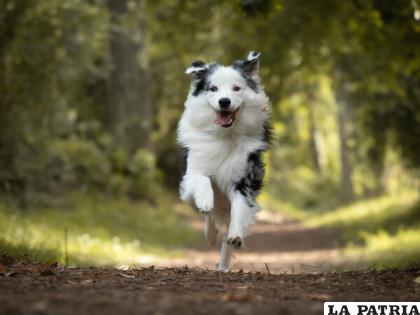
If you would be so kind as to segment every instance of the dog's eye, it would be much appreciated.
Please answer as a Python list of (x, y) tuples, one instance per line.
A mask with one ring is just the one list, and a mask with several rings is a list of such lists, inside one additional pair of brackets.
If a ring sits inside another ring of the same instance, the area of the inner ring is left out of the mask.
[(215, 86), (211, 86), (213, 87), (210, 87), (210, 91), (215, 92), (219, 89)]
[(237, 91), (236, 92), (241, 90), (241, 87), (235, 85), (234, 87), (233, 85), (233, 91)]

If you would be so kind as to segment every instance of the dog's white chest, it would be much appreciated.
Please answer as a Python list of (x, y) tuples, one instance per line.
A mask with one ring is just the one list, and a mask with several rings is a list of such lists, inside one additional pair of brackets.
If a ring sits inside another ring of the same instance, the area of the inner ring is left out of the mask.
[(261, 145), (258, 141), (254, 141), (244, 138), (238, 138), (236, 139), (219, 139), (216, 141), (209, 141), (206, 143), (201, 143), (191, 147), (188, 159), (188, 163), (191, 171), (197, 170), (202, 174), (211, 178), (219, 187), (223, 192), (227, 194), (234, 183), (238, 182), (244, 175), (247, 166), (247, 162), (249, 154), (257, 149)]

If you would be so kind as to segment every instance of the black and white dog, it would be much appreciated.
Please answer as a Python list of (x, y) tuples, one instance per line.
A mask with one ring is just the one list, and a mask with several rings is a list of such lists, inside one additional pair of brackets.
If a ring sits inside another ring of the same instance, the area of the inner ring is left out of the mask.
[(231, 247), (240, 248), (244, 245), (244, 240), (259, 208), (256, 202), (257, 195), (262, 185), (264, 170), (262, 154), (267, 148), (269, 141), (269, 115), (270, 109), (269, 100), (265, 93), (258, 73), (260, 52), (250, 52), (246, 60), (237, 60), (230, 66), (222, 66), (215, 62), (207, 64), (201, 61), (194, 62), (185, 70), (192, 78), (189, 94), (185, 104), (185, 109), (178, 127), (178, 141), (183, 148), (184, 158), (183, 176), (180, 186), (181, 199), (191, 204), (200, 212), (205, 214), (205, 236), (210, 245), (215, 245), (218, 239), (222, 239), (221, 256), (216, 269), (225, 271), (229, 270), (229, 264)]

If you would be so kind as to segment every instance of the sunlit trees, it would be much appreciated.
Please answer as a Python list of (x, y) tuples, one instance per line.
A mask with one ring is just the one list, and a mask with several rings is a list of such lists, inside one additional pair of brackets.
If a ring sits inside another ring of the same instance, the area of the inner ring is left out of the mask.
[[(72, 174), (79, 173), (88, 176), (92, 160), (104, 161), (103, 185), (97, 188), (107, 191), (117, 191), (136, 196), (142, 174), (152, 182), (160, 178), (156, 163), (170, 187), (177, 187), (179, 157), (175, 137), (175, 128), (185, 100), (189, 82), (184, 73), (185, 67), (196, 59), (229, 63), (253, 49), (263, 51), (261, 73), (272, 102), (275, 134), (274, 148), (269, 158), (273, 169), (271, 191), (283, 198), (291, 198), (302, 206), (315, 206), (327, 200), (350, 201), (355, 198), (381, 193), (386, 189), (386, 152), (399, 153), (400, 164), (406, 164), (414, 169), (420, 167), (420, 95), (420, 33), (418, 5), (416, 1), (306, 1), (302, 0), (192, 1), (175, 0), (73, 1), (62, 0), (22, 1), (2, 0), (0, 4), (0, 160), (1, 191), (54, 190), (62, 182), (84, 187)], [(64, 148), (67, 153), (56, 156), (56, 147)]]

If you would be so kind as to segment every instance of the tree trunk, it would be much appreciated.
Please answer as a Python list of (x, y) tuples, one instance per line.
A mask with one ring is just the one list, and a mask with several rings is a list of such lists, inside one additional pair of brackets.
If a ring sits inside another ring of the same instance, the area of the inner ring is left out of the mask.
[[(122, 26), (127, 12), (127, 0), (109, 0), (107, 3), (111, 13), (111, 18), (113, 27), (111, 33), (110, 48), (112, 63), (112, 70), (107, 85), (108, 99), (107, 116), (108, 128), (113, 135), (117, 144), (132, 152), (139, 148), (149, 146), (152, 115), (151, 110), (150, 76), (147, 56), (146, 37), (145, 39), (147, 25), (143, 15), (139, 19), (139, 25), (140, 35), (138, 40), (134, 40)], [(143, 11), (144, 1), (140, 1), (138, 10)]]
[(8, 58), (7, 54), (9, 45), (15, 38), (20, 20), (32, 4), (28, 1), (19, 1), (13, 4), (13, 9), (7, 9), (6, 6), (14, 1), (6, 1), (0, 3), (0, 125), (2, 129), (0, 136), (0, 192), (4, 190), (7, 191), (15, 186), (22, 187), (22, 183), (17, 174), (16, 159), (16, 154), (18, 145), (21, 140), (21, 123), (13, 93), (10, 92), (9, 86), (12, 82), (8, 76), (9, 70), (7, 66), (8, 62)]
[[(368, 159), (372, 167), (375, 183), (373, 191), (373, 196), (378, 196), (384, 193), (385, 189), (383, 178), (385, 169), (385, 159), (386, 137), (385, 133), (386, 127), (386, 120), (381, 114), (373, 113), (370, 114), (374, 116), (372, 129), (373, 137), (373, 143), (372, 147), (369, 151)], [(378, 99), (377, 101), (378, 103), (382, 100)]]
[(353, 200), (355, 196), (353, 187), (352, 178), (353, 169), (349, 158), (349, 150), (347, 144), (348, 139), (347, 126), (348, 122), (350, 119), (349, 111), (347, 102), (346, 97), (345, 87), (341, 85), (338, 89), (336, 93), (336, 98), (338, 109), (338, 121), (340, 149), (341, 177), (341, 198), (343, 202), (349, 202)]
[(321, 173), (322, 169), (321, 165), (321, 161), (320, 154), (317, 141), (317, 135), (316, 137), (317, 132), (312, 104), (308, 104), (309, 132), (309, 150), (311, 157), (313, 167), (316, 172)]

